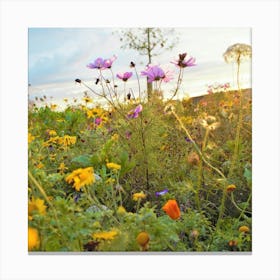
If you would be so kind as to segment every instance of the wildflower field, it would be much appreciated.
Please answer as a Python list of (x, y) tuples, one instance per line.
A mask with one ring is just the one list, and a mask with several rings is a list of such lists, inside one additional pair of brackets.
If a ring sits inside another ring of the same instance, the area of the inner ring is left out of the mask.
[[(87, 90), (85, 96), (75, 104), (68, 105), (65, 98), (66, 109), (58, 110), (57, 104), (50, 104), (47, 99), (41, 100), (41, 107), (36, 103), (29, 107), (28, 156), (28, 250), (46, 252), (85, 252), (90, 251), (107, 252), (194, 252), (251, 251), (252, 193), (252, 126), (251, 115), (252, 106), (251, 89), (232, 90), (228, 84), (208, 88), (208, 93), (201, 97), (176, 99), (186, 67), (195, 67), (195, 59), (183, 52), (172, 64), (177, 71), (177, 78), (157, 65), (150, 65), (139, 74), (136, 63), (130, 62), (130, 72), (114, 74), (113, 70), (116, 57), (109, 59), (98, 58), (86, 66), (99, 75), (92, 88), (78, 78), (75, 82)], [(148, 93), (141, 89), (134, 94), (114, 85), (124, 83), (133, 76), (144, 78), (153, 85), (153, 90)], [(164, 84), (174, 78), (179, 82), (169, 98), (164, 98)], [(103, 106), (96, 101), (96, 97), (104, 99)]]

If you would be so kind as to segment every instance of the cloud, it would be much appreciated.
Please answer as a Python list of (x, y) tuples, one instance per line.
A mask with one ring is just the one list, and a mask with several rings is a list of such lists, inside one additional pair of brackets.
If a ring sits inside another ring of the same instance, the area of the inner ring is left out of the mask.
[[(98, 57), (108, 58), (115, 54), (118, 58), (114, 65), (114, 73), (128, 71), (130, 61), (136, 62), (138, 71), (142, 70), (147, 62), (145, 56), (140, 56), (136, 51), (128, 49), (121, 49), (121, 44), (117, 35), (111, 33), (117, 29), (105, 28), (31, 28), (29, 31), (29, 67), (28, 71), (29, 75), (29, 82), (32, 84), (39, 84), (57, 82), (70, 81), (78, 77), (84, 79), (93, 78), (97, 71), (86, 68), (87, 64)], [(203, 66), (206, 62), (210, 63), (217, 62), (223, 63), (222, 55), (228, 46), (237, 42), (250, 43), (250, 28), (176, 28), (175, 31), (179, 35), (180, 41), (172, 51), (167, 51), (155, 58), (154, 63), (168, 63), (180, 53), (187, 52), (196, 58), (198, 65)]]

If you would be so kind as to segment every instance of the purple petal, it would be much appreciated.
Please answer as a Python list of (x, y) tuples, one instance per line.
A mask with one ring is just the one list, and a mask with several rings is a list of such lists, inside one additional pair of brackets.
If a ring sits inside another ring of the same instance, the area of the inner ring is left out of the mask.
[(165, 195), (168, 191), (168, 189), (164, 189), (164, 190), (157, 192), (154, 194), (158, 197), (159, 196)]
[(138, 114), (139, 113), (143, 110), (143, 108), (141, 104), (140, 104), (135, 108), (134, 113)]

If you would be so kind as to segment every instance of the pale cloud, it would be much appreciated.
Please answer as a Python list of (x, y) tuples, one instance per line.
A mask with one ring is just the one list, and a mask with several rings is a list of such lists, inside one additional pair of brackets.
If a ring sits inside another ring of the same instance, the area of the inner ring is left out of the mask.
[[(42, 28), (42, 29), (29, 29), (29, 80), (31, 84), (39, 84), (68, 81), (72, 81), (76, 78), (87, 79), (93, 78), (96, 74), (95, 70), (88, 69), (86, 65), (98, 57), (108, 58), (115, 54), (118, 58), (114, 65), (114, 73), (128, 71), (129, 61), (135, 61), (139, 72), (145, 67), (146, 62), (146, 58), (139, 55), (135, 50), (121, 49), (121, 44), (117, 35), (111, 33), (117, 29), (105, 28)], [(186, 52), (196, 58), (197, 66), (192, 69), (193, 74), (203, 70), (211, 69), (214, 64), (224, 63), (222, 55), (228, 46), (238, 42), (251, 44), (250, 28), (175, 28), (176, 33), (180, 39), (179, 43), (176, 45), (172, 51), (167, 51), (154, 59), (154, 63), (163, 64), (167, 64), (181, 53)]]

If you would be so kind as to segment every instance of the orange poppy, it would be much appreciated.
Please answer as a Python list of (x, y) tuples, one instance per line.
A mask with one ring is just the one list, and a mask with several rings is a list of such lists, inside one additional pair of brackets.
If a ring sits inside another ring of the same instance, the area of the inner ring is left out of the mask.
[(167, 202), (162, 208), (171, 219), (175, 220), (179, 218), (180, 216), (180, 210), (178, 205), (176, 201), (177, 200), (168, 200)]

